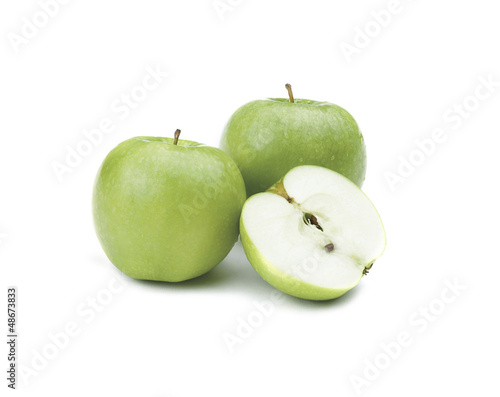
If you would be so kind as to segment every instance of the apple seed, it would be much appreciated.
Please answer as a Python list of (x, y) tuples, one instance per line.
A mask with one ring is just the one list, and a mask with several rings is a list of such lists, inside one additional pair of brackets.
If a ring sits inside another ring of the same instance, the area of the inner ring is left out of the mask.
[(305, 213), (303, 219), (305, 224), (314, 225), (318, 230), (323, 231), (323, 228), (319, 224), (316, 217), (313, 215), (309, 213)]

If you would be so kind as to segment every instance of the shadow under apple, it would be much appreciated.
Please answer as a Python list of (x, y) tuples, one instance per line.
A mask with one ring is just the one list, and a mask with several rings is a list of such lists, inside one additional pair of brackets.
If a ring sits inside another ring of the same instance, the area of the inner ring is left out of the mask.
[[(214, 294), (226, 293), (245, 295), (254, 300), (267, 300), (276, 289), (264, 281), (253, 268), (248, 261), (245, 255), (241, 242), (239, 240), (224, 260), (217, 266), (207, 273), (196, 278), (176, 283), (157, 281), (135, 279), (123, 274), (131, 284), (143, 287), (164, 290), (175, 290), (181, 293), (189, 292), (202, 289), (210, 290)], [(282, 304), (306, 308), (308, 310), (319, 310), (345, 304), (356, 297), (363, 286), (359, 285), (337, 299), (322, 301), (315, 301), (307, 300), (295, 297), (282, 293), (283, 297)], [(92, 262), (97, 262), (101, 265), (103, 260), (94, 258)]]

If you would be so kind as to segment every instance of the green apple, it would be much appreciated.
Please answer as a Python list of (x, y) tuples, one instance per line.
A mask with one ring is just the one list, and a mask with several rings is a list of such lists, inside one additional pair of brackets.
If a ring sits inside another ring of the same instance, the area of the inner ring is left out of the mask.
[(234, 113), (227, 123), (220, 142), (220, 147), (230, 155), (241, 170), (246, 186), (248, 195), (264, 191), (295, 166), (304, 165), (318, 165), (337, 171), (361, 187), (365, 177), (366, 165), (366, 152), (363, 137), (354, 118), (344, 109), (332, 103), (293, 98), (291, 87), (288, 83), (289, 99), (277, 98), (253, 101), (242, 106)]
[(374, 206), (361, 190), (347, 178), (326, 168), (315, 166), (299, 166), (291, 170), (278, 182), (266, 192), (256, 194), (248, 199), (243, 207), (240, 223), (241, 239), (248, 260), (263, 279), (281, 291), (296, 297), (313, 300), (326, 300), (339, 297), (355, 286), (370, 269), (377, 258), (383, 254), (386, 242), (384, 227)]
[(243, 178), (235, 163), (222, 150), (186, 140), (178, 140), (180, 130), (176, 130), (175, 139), (159, 137), (137, 137), (124, 141), (109, 153), (98, 172), (93, 191), (93, 213), (96, 232), (104, 251), (112, 263), (123, 272), (133, 278), (177, 282), (197, 277), (209, 271), (224, 259), (237, 240), (239, 232), (239, 218), (246, 195)]

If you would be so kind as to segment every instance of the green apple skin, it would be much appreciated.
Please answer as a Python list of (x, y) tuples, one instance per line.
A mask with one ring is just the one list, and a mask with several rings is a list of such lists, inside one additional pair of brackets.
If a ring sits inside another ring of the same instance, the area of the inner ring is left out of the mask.
[(331, 169), (343, 175), (360, 187), (364, 181), (366, 169), (366, 151), (363, 137), (355, 120), (346, 110), (334, 104), (296, 98), (293, 104), (287, 99), (275, 98), (255, 101), (243, 105), (235, 112), (227, 123), (220, 142), (220, 147), (231, 156), (238, 166), (245, 180), (247, 192), (249, 196), (267, 189), (295, 166), (304, 165), (316, 165)]
[(259, 251), (255, 246), (249, 237), (245, 229), (243, 222), (240, 222), (240, 236), (243, 247), (248, 260), (257, 272), (264, 280), (277, 289), (289, 295), (302, 299), (319, 301), (335, 299), (341, 296), (354, 287), (357, 283), (349, 287), (341, 289), (333, 289), (317, 286), (303, 281), (289, 275), (272, 265)]
[(106, 254), (112, 263), (125, 274), (137, 279), (177, 282), (197, 277), (209, 271), (224, 259), (238, 239), (240, 213), (246, 197), (244, 181), (236, 165), (226, 153), (219, 149), (180, 139), (177, 145), (173, 145), (173, 139), (158, 137), (136, 137), (121, 143), (108, 154), (97, 174), (93, 194), (93, 216), (97, 236)]

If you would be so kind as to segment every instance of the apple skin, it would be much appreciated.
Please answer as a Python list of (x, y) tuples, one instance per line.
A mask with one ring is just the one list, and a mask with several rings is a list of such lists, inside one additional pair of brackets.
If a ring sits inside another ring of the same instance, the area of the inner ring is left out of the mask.
[(120, 270), (132, 278), (176, 282), (190, 279), (206, 273), (223, 260), (237, 240), (239, 232), (239, 218), (246, 195), (243, 179), (235, 163), (222, 150), (185, 140), (179, 140), (177, 145), (173, 145), (173, 139), (157, 137), (136, 137), (121, 143), (108, 154), (97, 174), (93, 195), (93, 216), (97, 236), (108, 258)]
[(322, 287), (305, 282), (295, 277), (289, 275), (272, 265), (259, 251), (248, 236), (242, 221), (240, 221), (240, 236), (244, 250), (248, 260), (252, 266), (263, 279), (278, 290), (292, 296), (303, 299), (319, 301), (335, 299), (341, 296), (358, 284), (356, 283), (346, 288), (338, 289), (333, 289)]
[(294, 103), (282, 98), (272, 98), (265, 100), (259, 100), (248, 103), (239, 108), (228, 121), (220, 142), (220, 147), (231, 156), (238, 166), (244, 178), (248, 196), (264, 191), (294, 167), (301, 165), (316, 165), (331, 169), (343, 175), (360, 187), (364, 181), (366, 169), (366, 151), (363, 137), (355, 120), (346, 110), (334, 104), (303, 99), (295, 99)]

